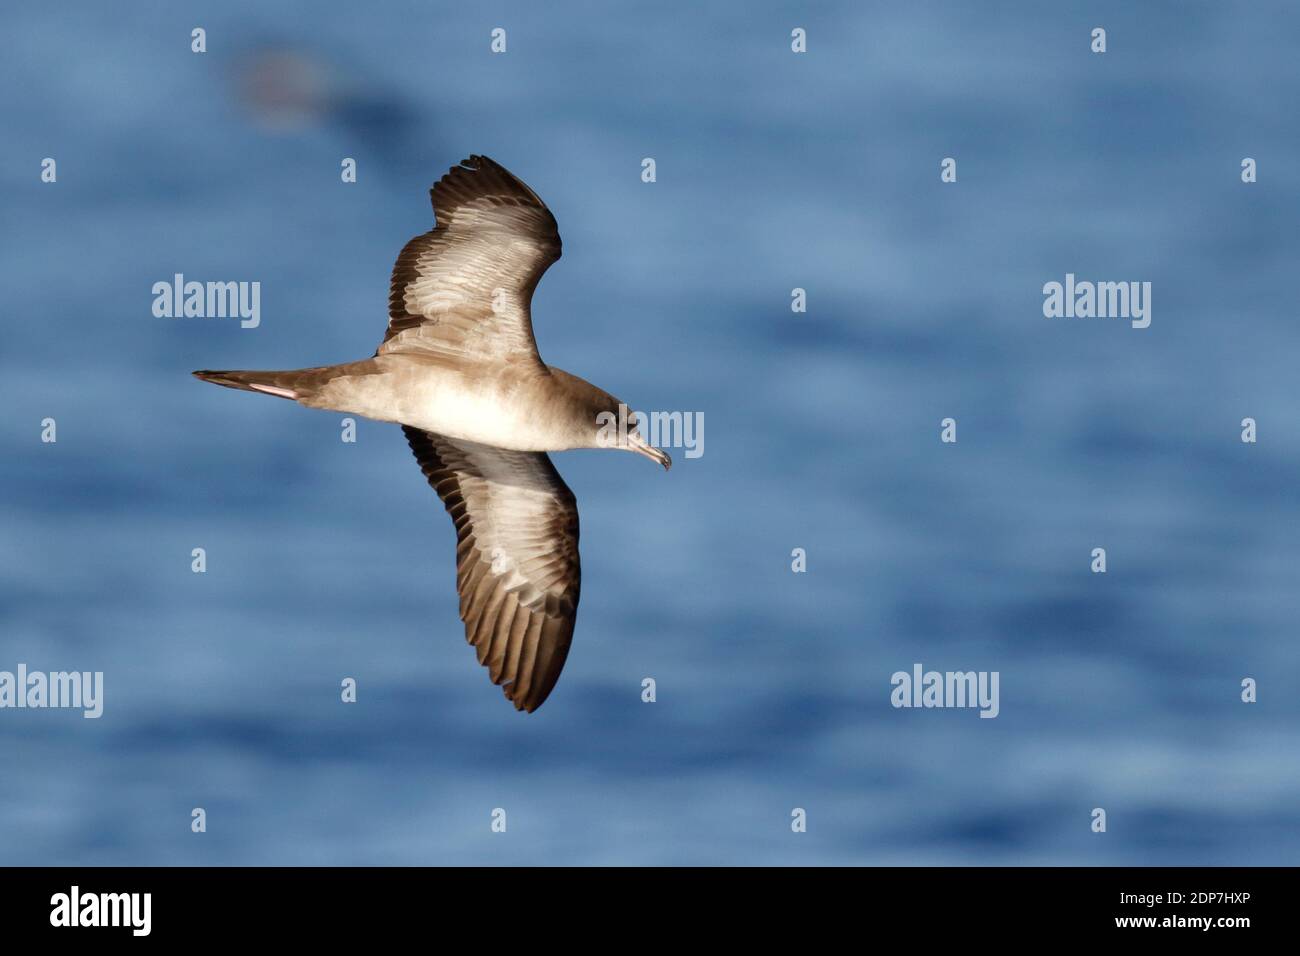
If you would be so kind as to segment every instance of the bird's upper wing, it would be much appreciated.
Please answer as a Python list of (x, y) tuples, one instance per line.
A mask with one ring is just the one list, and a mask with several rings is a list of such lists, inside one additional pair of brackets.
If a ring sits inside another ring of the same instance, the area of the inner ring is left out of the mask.
[(516, 708), (531, 712), (541, 705), (557, 682), (571, 643), (580, 591), (579, 533), (576, 500), (545, 453), (513, 451), (462, 441), (403, 425), (405, 435), (429, 483), (442, 499), (457, 529), (457, 587), (467, 640)]
[(554, 217), (534, 192), (506, 169), (485, 156), (471, 156), (445, 174), (430, 190), (437, 227), (407, 243), (395, 263), (390, 286), (390, 325), (378, 352), (428, 350), (460, 357), (500, 360), (513, 356), (540, 363), (531, 326), (530, 298), (544, 271), (561, 256), (561, 242)]

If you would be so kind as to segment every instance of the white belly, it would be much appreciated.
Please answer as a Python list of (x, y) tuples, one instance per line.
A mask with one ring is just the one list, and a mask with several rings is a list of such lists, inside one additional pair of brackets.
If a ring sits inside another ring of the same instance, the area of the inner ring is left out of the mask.
[(547, 416), (539, 415), (522, 386), (494, 377), (468, 375), (442, 365), (414, 362), (392, 355), (381, 357), (382, 370), (376, 374), (343, 377), (328, 384), (311, 404), (383, 421), (394, 422), (459, 439), (520, 451), (543, 451), (567, 448), (565, 437), (547, 425)]

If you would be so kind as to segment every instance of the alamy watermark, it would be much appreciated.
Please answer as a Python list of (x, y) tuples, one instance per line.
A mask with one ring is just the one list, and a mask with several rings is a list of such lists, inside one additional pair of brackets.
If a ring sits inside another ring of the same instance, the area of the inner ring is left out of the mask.
[(625, 447), (629, 433), (635, 432), (651, 445), (660, 448), (684, 448), (684, 457), (689, 459), (700, 458), (704, 452), (704, 421), (702, 412), (654, 411), (648, 413), (630, 410), (626, 405), (620, 403), (617, 415), (612, 412), (599, 412), (595, 419), (600, 427), (597, 438), (606, 447)]
[(89, 719), (99, 718), (103, 711), (103, 672), (54, 672), (28, 671), (27, 664), (19, 663), (16, 672), (0, 671), (0, 708), (66, 708), (83, 710), (83, 717)]
[(911, 672), (897, 671), (891, 677), (891, 705), (896, 708), (979, 708), (981, 718), (996, 718), (1000, 712), (999, 691), (1000, 671), (941, 672), (924, 670), (922, 663), (915, 663)]
[(1065, 282), (1049, 281), (1041, 288), (1044, 296), (1043, 315), (1049, 318), (1114, 318), (1131, 319), (1131, 327), (1145, 329), (1151, 325), (1151, 281), (1094, 282), (1076, 280), (1074, 273), (1066, 273)]
[(135, 937), (148, 936), (151, 931), (151, 892), (103, 893), (82, 892), (78, 885), (72, 885), (68, 893), (56, 893), (51, 898), (50, 925), (54, 927), (129, 927)]
[(155, 296), (152, 308), (154, 317), (241, 318), (241, 328), (257, 328), (260, 324), (260, 281), (209, 281), (205, 283), (185, 280), (183, 274), (174, 274), (173, 281), (160, 281), (153, 284), (151, 293)]

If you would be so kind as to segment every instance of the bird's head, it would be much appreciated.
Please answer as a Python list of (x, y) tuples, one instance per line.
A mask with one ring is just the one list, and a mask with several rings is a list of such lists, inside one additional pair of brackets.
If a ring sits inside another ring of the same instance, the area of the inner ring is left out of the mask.
[(621, 400), (575, 376), (552, 369), (552, 373), (559, 373), (581, 408), (581, 416), (585, 434), (579, 437), (580, 447), (613, 448), (634, 452), (655, 461), (668, 470), (673, 462), (667, 453), (649, 443), (640, 432), (637, 413)]
[(655, 461), (667, 470), (671, 468), (672, 461), (667, 453), (649, 443), (641, 433), (639, 416), (624, 403), (608, 395), (608, 402), (603, 403), (595, 415), (597, 447), (616, 448), (636, 453)]

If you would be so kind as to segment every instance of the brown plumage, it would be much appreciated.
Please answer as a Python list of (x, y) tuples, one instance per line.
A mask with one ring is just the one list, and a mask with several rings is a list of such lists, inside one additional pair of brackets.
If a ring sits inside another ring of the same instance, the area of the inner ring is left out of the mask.
[(196, 370), (193, 375), (203, 380), (227, 387), (273, 395), (299, 401), (315, 394), (322, 386), (335, 379), (355, 373), (368, 364), (367, 360), (363, 362), (294, 370), (274, 371), (235, 370)]
[[(338, 410), (401, 424), (421, 470), (448, 510), (457, 533), (457, 587), (466, 638), (493, 680), (517, 709), (533, 712), (553, 690), (567, 657), (574, 630), (581, 580), (576, 502), (545, 451), (584, 447), (608, 447), (597, 417), (626, 410), (617, 398), (576, 376), (545, 365), (537, 351), (531, 325), (531, 296), (544, 271), (561, 256), (561, 243), (554, 217), (531, 189), (488, 157), (472, 156), (446, 174), (430, 190), (437, 226), (405, 244), (390, 278), (389, 326), (375, 356), (358, 362), (286, 371), (200, 371), (194, 375), (219, 385), (291, 399), (308, 406)], [(632, 431), (619, 446), (669, 466), (671, 460)]]
[(437, 224), (434, 229), (410, 240), (397, 257), (390, 284), (390, 323), (379, 352), (406, 347), (468, 351), (495, 356), (508, 352), (541, 363), (533, 338), (529, 302), (542, 275), (561, 255), (562, 245), (553, 215), (530, 188), (488, 157), (474, 156), (452, 169), (429, 190)]
[[(572, 638), (580, 590), (579, 523), (576, 500), (545, 453), (517, 452), (449, 439), (403, 425), (406, 438), (429, 483), (440, 496), (457, 530), (457, 585), (467, 641), (476, 648), (479, 661), (518, 709), (533, 711), (544, 701), (559, 678)], [(493, 497), (510, 496), (515, 507), (493, 509)]]

